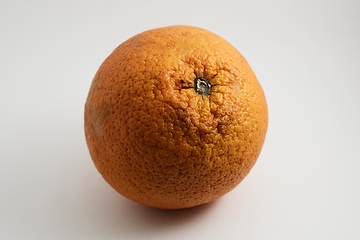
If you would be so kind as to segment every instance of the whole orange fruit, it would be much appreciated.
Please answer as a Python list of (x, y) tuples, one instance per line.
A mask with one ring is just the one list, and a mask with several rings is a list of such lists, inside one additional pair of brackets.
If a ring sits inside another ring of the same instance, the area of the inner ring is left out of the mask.
[(157, 208), (172, 209), (187, 208), (213, 201), (236, 187), (249, 172), (259, 155), (264, 142), (268, 123), (267, 106), (263, 91), (256, 77), (244, 57), (230, 44), (222, 38), (206, 30), (189, 26), (171, 26), (146, 31), (129, 39), (116, 48), (102, 64), (94, 77), (85, 106), (85, 134), (89, 150), (95, 166), (109, 184), (122, 195), (139, 203)]

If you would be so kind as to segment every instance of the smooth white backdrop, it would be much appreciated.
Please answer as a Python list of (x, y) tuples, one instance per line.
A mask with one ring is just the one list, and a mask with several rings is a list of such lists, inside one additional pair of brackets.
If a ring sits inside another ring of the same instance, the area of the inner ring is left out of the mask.
[[(117, 1), (113, 0), (93, 1), (68, 1), (15, 0), (1, 2), (0, 11), (0, 239), (208, 239), (355, 239), (360, 239), (360, 126), (360, 2), (355, 0), (251, 1), (186, 1)], [(133, 35), (148, 29), (174, 24), (186, 24), (205, 28), (227, 39), (246, 57), (264, 88), (269, 107), (269, 129), (264, 147), (256, 165), (246, 179), (234, 190), (214, 203), (191, 209), (172, 211), (156, 210), (139, 205), (120, 196), (105, 183), (93, 165), (86, 146), (83, 130), (83, 108), (91, 81), (98, 67), (114, 48)]]

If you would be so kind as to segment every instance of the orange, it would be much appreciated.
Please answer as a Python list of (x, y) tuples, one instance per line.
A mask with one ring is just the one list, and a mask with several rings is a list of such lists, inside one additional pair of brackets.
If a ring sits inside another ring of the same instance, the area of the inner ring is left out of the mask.
[(101, 65), (92, 82), (85, 106), (85, 132), (87, 144), (94, 164), (105, 180), (117, 191), (124, 196), (139, 203), (153, 207), (167, 209), (187, 208), (210, 202), (224, 195), (237, 186), (249, 172), (257, 160), (264, 142), (268, 121), (266, 98), (256, 77), (244, 57), (229, 43), (222, 38), (204, 29), (188, 26), (171, 26), (146, 31), (129, 39), (116, 48)]

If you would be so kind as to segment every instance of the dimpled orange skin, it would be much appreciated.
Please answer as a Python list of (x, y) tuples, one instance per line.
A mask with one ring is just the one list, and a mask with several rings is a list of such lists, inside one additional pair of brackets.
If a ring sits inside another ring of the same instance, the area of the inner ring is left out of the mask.
[[(86, 139), (91, 156), (96, 167), (106, 181), (118, 192), (129, 199), (148, 206), (166, 209), (174, 209), (187, 208), (214, 201), (236, 187), (244, 178), (256, 162), (264, 142), (268, 123), (267, 105), (263, 91), (256, 77), (245, 59), (234, 47), (220, 37), (206, 30), (189, 26), (171, 26), (146, 31), (129, 39), (116, 48), (102, 64), (94, 77), (85, 106), (85, 131)], [(196, 86), (199, 78), (209, 84), (208, 92), (202, 92)]]

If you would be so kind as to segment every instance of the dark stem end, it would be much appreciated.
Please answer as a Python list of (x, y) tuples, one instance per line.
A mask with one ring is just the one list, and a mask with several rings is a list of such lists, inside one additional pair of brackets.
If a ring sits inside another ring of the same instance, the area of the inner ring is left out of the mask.
[(209, 96), (211, 92), (211, 85), (207, 79), (202, 77), (197, 77), (195, 80), (194, 88), (196, 92), (200, 95), (205, 96)]

